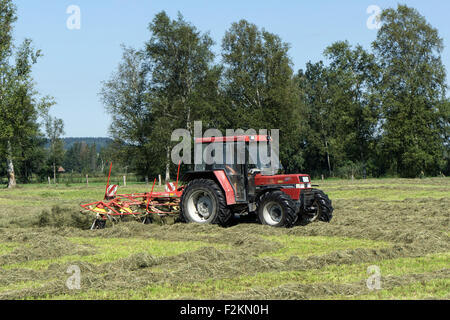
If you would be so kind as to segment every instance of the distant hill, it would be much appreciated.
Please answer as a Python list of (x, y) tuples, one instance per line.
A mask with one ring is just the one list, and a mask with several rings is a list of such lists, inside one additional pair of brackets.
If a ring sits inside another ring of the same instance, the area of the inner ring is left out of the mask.
[(89, 145), (93, 145), (95, 143), (97, 148), (97, 152), (99, 152), (101, 148), (108, 146), (109, 144), (113, 142), (113, 140), (109, 138), (101, 137), (70, 137), (66, 138), (63, 138), (64, 144), (66, 150), (70, 149), (76, 142), (84, 142)]

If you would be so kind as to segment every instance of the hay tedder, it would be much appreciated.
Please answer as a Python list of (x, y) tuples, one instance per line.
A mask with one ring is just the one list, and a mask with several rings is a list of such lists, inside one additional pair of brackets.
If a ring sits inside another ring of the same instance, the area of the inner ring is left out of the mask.
[(104, 200), (86, 204), (82, 204), (83, 211), (94, 213), (96, 217), (90, 229), (104, 229), (107, 221), (116, 222), (125, 217), (133, 217), (137, 220), (145, 224), (151, 223), (155, 215), (162, 217), (171, 216), (179, 216), (180, 210), (180, 199), (182, 191), (178, 187), (178, 180), (180, 164), (178, 170), (177, 181), (175, 185), (169, 182), (166, 187), (166, 192), (154, 192), (154, 188), (156, 183), (156, 178), (154, 181), (151, 192), (147, 193), (121, 194), (117, 194), (118, 189), (118, 185), (110, 185), (110, 180), (112, 165), (111, 163), (104, 199)]
[[(205, 158), (203, 163), (195, 165), (195, 169), (184, 174), (182, 178), (182, 186), (179, 186), (181, 165), (179, 163), (176, 184), (168, 183), (165, 192), (154, 192), (156, 178), (149, 193), (117, 194), (118, 185), (110, 185), (111, 166), (109, 173), (104, 200), (82, 205), (83, 211), (92, 212), (96, 216), (91, 229), (101, 229), (105, 227), (108, 220), (115, 222), (125, 217), (132, 217), (145, 224), (151, 223), (156, 216), (161, 217), (171, 216), (181, 221), (194, 223), (228, 225), (234, 216), (256, 214), (256, 218), (263, 224), (278, 227), (291, 227), (297, 224), (319, 221), (327, 222), (331, 220), (333, 211), (332, 202), (323, 191), (312, 188), (310, 176), (306, 174), (275, 174), (275, 170), (269, 165), (263, 163), (258, 155), (249, 161), (254, 154), (249, 152), (251, 143), (258, 142), (270, 144), (271, 136), (259, 135), (252, 135), (223, 137), (199, 138), (194, 143), (202, 145), (204, 151), (210, 144), (219, 144), (225, 161), (218, 163)], [(245, 161), (238, 161), (238, 152)], [(245, 153), (242, 157), (242, 149)]]

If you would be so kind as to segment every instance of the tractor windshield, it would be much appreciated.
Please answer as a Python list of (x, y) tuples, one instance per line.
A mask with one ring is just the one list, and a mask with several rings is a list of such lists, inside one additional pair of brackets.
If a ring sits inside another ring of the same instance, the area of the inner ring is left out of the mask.
[(269, 142), (267, 145), (268, 150), (265, 153), (264, 157), (269, 159), (264, 159), (267, 161), (262, 161), (262, 156), (260, 152), (251, 152), (250, 149), (249, 144), (247, 144), (247, 151), (249, 162), (249, 170), (250, 170), (254, 169), (259, 170), (262, 175), (273, 175), (277, 174), (279, 169), (272, 165), (271, 158), (271, 147)]
[(236, 142), (232, 143), (223, 143), (202, 144), (202, 163), (194, 165), (196, 171), (214, 170), (232, 168), (235, 170), (240, 169), (240, 165), (247, 165), (249, 170), (260, 172), (263, 175), (276, 175), (281, 168), (276, 166), (272, 162), (271, 146), (269, 142), (263, 147), (246, 142)]

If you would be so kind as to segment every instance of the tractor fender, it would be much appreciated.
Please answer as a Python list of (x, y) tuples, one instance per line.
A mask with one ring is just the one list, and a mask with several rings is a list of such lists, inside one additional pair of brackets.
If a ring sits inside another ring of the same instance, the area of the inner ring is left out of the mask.
[[(270, 192), (278, 191), (282, 191), (283, 187), (281, 184), (279, 187), (272, 186), (260, 189), (257, 194), (256, 198), (256, 202), (258, 203), (264, 195)], [(297, 200), (292, 200), (293, 204), (294, 202), (296, 212), (299, 212), (300, 210), (301, 205), (301, 201)]]
[(235, 193), (233, 188), (227, 176), (223, 170), (216, 170), (214, 171), (204, 171), (198, 172), (194, 171), (188, 172), (184, 174), (181, 180), (186, 183), (196, 179), (209, 179), (214, 181), (220, 186), (224, 193), (226, 199), (227, 205), (232, 205), (236, 204)]
[(256, 199), (259, 201), (263, 195), (269, 192), (276, 191), (281, 191), (282, 188), (280, 184), (280, 187), (273, 187), (275, 186), (259, 188), (257, 191)]

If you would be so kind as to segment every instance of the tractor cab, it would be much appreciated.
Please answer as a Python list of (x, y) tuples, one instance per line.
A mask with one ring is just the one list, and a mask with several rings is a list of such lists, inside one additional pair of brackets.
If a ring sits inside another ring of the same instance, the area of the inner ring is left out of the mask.
[(196, 144), (201, 146), (202, 150), (202, 163), (195, 165), (195, 172), (212, 172), (222, 171), (227, 178), (233, 189), (236, 203), (248, 203), (256, 193), (255, 177), (258, 175), (273, 176), (279, 171), (279, 166), (272, 162), (271, 146), (270, 144), (271, 140), (270, 136), (264, 135), (246, 136), (235, 136), (204, 138), (196, 139)]

